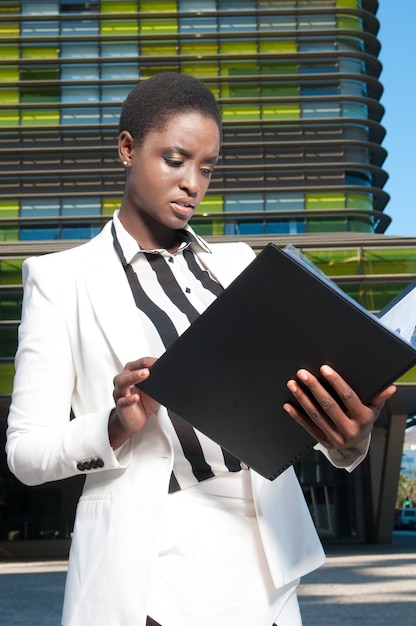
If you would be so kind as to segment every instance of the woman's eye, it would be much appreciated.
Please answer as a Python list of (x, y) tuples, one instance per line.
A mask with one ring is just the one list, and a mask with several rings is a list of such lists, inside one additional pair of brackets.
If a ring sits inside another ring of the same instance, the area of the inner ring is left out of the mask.
[(209, 168), (202, 168), (201, 171), (204, 176), (211, 176), (213, 174), (213, 170)]
[(165, 158), (166, 163), (170, 166), (173, 167), (177, 168), (181, 166), (182, 165), (182, 161), (173, 159)]

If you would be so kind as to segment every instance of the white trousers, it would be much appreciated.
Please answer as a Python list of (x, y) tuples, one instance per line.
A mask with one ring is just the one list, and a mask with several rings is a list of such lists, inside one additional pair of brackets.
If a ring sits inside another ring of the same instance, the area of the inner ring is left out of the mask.
[(155, 620), (163, 626), (271, 626), (275, 623), (279, 626), (302, 626), (296, 593), (298, 580), (280, 589), (274, 588), (261, 541), (253, 502), (249, 472), (244, 470), (238, 473), (230, 473), (203, 482), (195, 486), (168, 496), (164, 520), (164, 525), (148, 613)]

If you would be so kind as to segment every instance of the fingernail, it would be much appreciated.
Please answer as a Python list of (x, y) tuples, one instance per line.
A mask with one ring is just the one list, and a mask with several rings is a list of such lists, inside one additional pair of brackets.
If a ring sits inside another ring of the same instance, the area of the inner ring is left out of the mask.
[(302, 369), (297, 372), (297, 374), (298, 378), (302, 381), (306, 383), (309, 377), (307, 370)]
[(323, 365), (321, 368), (321, 372), (324, 374), (329, 375), (333, 374), (333, 370), (330, 366), (326, 365)]
[(295, 393), (297, 390), (297, 385), (295, 381), (293, 380), (289, 380), (287, 384), (288, 389), (292, 392)]

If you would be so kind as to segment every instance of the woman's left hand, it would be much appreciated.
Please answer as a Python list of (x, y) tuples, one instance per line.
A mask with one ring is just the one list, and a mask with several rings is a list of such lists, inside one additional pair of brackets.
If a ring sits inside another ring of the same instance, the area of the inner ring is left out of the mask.
[[(296, 374), (302, 385), (293, 380), (288, 381), (288, 387), (302, 408), (288, 403), (284, 404), (284, 409), (320, 443), (327, 449), (343, 449), (355, 447), (369, 436), (386, 400), (394, 394), (396, 387), (391, 385), (374, 397), (367, 404), (363, 404), (354, 391), (337, 372), (327, 365), (323, 365), (320, 370), (322, 375), (345, 406), (342, 408), (328, 390), (311, 373), (304, 369), (300, 369)], [(307, 388), (310, 394), (306, 393), (302, 386)]]

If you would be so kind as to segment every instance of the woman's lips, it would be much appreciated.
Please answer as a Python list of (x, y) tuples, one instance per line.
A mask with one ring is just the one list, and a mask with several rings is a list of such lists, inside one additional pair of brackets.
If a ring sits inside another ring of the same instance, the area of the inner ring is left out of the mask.
[(183, 201), (175, 201), (170, 203), (173, 209), (176, 214), (184, 216), (188, 216), (192, 214), (193, 213), (195, 209), (195, 205), (188, 202)]

